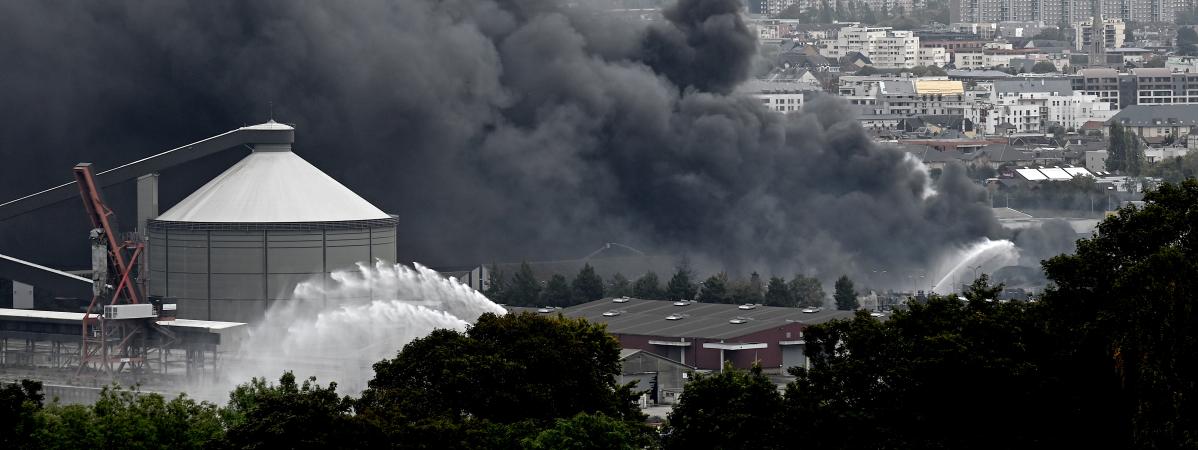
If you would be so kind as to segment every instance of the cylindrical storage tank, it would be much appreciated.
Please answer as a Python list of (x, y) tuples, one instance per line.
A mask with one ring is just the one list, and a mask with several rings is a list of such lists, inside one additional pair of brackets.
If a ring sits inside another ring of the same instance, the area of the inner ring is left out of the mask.
[[(357, 263), (371, 263), (375, 260), (396, 261), (396, 217), (387, 215), (297, 155), (286, 145), (258, 145), (251, 154), (148, 224), (150, 294), (173, 298), (178, 306), (178, 318), (238, 322), (255, 322), (276, 302), (291, 300), (297, 284), (307, 281), (327, 283), (332, 272), (354, 268)], [(342, 302), (356, 299), (322, 298), (322, 302)]]

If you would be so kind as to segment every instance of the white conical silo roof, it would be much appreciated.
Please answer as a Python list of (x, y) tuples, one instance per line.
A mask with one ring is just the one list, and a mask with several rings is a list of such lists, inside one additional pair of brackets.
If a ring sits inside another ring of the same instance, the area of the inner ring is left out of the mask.
[(388, 215), (291, 151), (289, 146), (260, 146), (255, 151), (159, 216), (156, 220), (186, 222), (252, 223), (348, 221), (361, 220), (388, 219)]

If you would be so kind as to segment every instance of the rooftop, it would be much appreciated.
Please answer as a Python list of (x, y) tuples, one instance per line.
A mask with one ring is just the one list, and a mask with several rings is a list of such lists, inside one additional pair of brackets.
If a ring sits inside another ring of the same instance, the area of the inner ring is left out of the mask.
[(1067, 95), (1072, 92), (1072, 86), (1070, 81), (1066, 79), (1037, 78), (1033, 79), (995, 80), (994, 85), (995, 91), (1001, 93), (1012, 93), (1016, 94), (1025, 93), (1061, 93), (1061, 95)]
[[(746, 310), (735, 304), (717, 304), (693, 302), (685, 306), (675, 306), (673, 301), (637, 299), (633, 298), (624, 303), (614, 303), (613, 299), (607, 298), (557, 310), (567, 317), (584, 318), (591, 322), (606, 323), (608, 333), (684, 338), (730, 339), (765, 330), (797, 323), (811, 325), (852, 316), (853, 312), (837, 310), (825, 307), (822, 311), (814, 313), (803, 313), (800, 308), (761, 306)], [(676, 320), (666, 320), (669, 315), (680, 315), (684, 317)], [(733, 324), (729, 320), (743, 318), (745, 323)], [(604, 316), (609, 312), (619, 312), (618, 315)]]
[(1198, 104), (1189, 104), (1185, 105), (1133, 105), (1123, 109), (1107, 123), (1120, 123), (1124, 125), (1137, 126), (1170, 125), (1183, 125), (1194, 126), (1198, 125)]
[(252, 153), (159, 216), (156, 220), (180, 222), (237, 223), (328, 222), (387, 219), (391, 217), (337, 181), (291, 151), (288, 145), (257, 146)]

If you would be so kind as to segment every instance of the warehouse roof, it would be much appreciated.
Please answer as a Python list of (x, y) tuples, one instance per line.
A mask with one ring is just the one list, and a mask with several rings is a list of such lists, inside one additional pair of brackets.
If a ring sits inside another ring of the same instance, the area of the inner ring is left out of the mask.
[(357, 195), (349, 189), (291, 151), (288, 145), (259, 146), (248, 156), (203, 186), (157, 218), (162, 221), (224, 223), (340, 222), (345, 221), (389, 219), (388, 215)]
[[(740, 309), (740, 305), (701, 303), (693, 302), (685, 306), (675, 306), (674, 301), (630, 299), (625, 303), (614, 303), (611, 297), (570, 307), (557, 311), (568, 317), (584, 318), (591, 322), (606, 323), (608, 333), (687, 338), (730, 339), (769, 329), (797, 323), (809, 325), (821, 323), (834, 319), (851, 317), (853, 312), (827, 308), (815, 313), (804, 313), (798, 308), (758, 306), (752, 309)], [(743, 323), (731, 323), (732, 319), (742, 319)], [(666, 318), (672, 315), (682, 317), (672, 320)], [(618, 313), (607, 317), (604, 313)]]

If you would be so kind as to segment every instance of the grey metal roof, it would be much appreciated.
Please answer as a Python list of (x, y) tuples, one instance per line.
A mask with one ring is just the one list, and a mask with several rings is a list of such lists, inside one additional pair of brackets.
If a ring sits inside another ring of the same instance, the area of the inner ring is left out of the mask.
[(390, 219), (388, 215), (290, 150), (290, 146), (279, 145), (266, 147), (258, 146), (252, 153), (184, 199), (157, 218), (162, 221), (220, 223), (335, 222), (348, 221)]
[(1117, 70), (1109, 68), (1086, 68), (1078, 71), (1077, 74), (1083, 77), (1115, 77), (1119, 75)]
[[(1117, 122), (1125, 125), (1136, 126), (1166, 126), (1175, 125), (1198, 126), (1198, 104), (1188, 104), (1184, 105), (1133, 105), (1123, 109), (1110, 119), (1111, 123)], [(1160, 123), (1156, 123), (1159, 119)]]
[[(759, 306), (751, 310), (740, 310), (737, 305), (726, 304), (692, 303), (686, 306), (675, 306), (672, 301), (631, 299), (626, 303), (615, 303), (608, 298), (577, 305), (559, 310), (564, 316), (587, 319), (592, 322), (607, 324), (607, 332), (615, 334), (622, 334), (686, 338), (731, 339), (761, 331), (798, 322), (807, 325), (822, 323), (835, 319), (852, 317), (853, 312), (835, 310), (829, 307), (818, 313), (804, 313), (798, 308)], [(679, 320), (665, 320), (670, 314), (683, 314), (687, 316)], [(731, 324), (730, 320), (739, 317), (747, 319), (745, 324)], [(609, 311), (620, 311), (619, 315), (610, 317), (602, 315)]]
[(1172, 70), (1167, 68), (1136, 68), (1131, 70), (1133, 75), (1137, 76), (1154, 77), (1171, 77), (1173, 74)]
[(949, 77), (974, 78), (1009, 78), (1013, 76), (1008, 73), (995, 70), (970, 70), (954, 69), (945, 71)]
[(1056, 92), (1062, 95), (1069, 95), (1073, 92), (1071, 82), (1067, 79), (1059, 79), (1039, 78), (1037, 79), (1001, 80), (994, 80), (995, 91), (1001, 93), (1017, 93)]
[(880, 82), (881, 92), (885, 94), (914, 94), (916, 93), (914, 85), (911, 80), (886, 80)]

